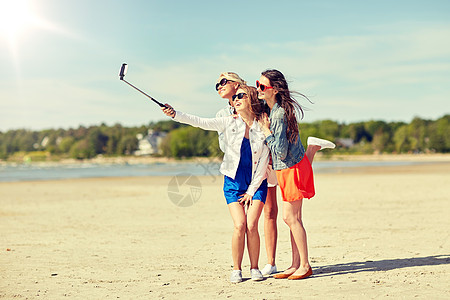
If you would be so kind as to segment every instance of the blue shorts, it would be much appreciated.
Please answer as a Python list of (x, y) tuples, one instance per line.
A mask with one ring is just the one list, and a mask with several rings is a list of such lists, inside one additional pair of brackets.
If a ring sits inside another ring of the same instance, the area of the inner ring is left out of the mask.
[[(231, 178), (227, 176), (224, 176), (224, 185), (223, 189), (224, 191), (224, 195), (228, 204), (234, 202), (238, 202), (238, 199), (242, 198), (242, 195), (248, 190), (239, 189), (238, 184)], [(261, 201), (265, 203), (267, 195), (267, 181), (268, 180), (264, 179), (260, 186), (253, 196), (252, 200), (257, 200)]]
[[(252, 178), (252, 154), (249, 140), (245, 137), (242, 142), (241, 149), (241, 154), (240, 161), (238, 167), (235, 178), (233, 179), (227, 176), (224, 176), (224, 184), (223, 189), (227, 204), (238, 201), (247, 190), (251, 182)], [(261, 201), (265, 204), (267, 193), (267, 181), (265, 178), (262, 182), (258, 189), (253, 196), (253, 200), (257, 200)]]

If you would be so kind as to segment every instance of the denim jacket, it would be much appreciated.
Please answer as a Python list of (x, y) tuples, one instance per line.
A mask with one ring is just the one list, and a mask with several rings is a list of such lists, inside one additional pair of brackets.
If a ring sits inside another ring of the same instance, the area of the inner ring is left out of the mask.
[[(201, 128), (205, 130), (214, 130), (223, 133), (223, 138), (224, 154), (223, 161), (220, 167), (220, 172), (225, 175), (234, 179), (240, 162), (240, 152), (242, 141), (244, 137), (246, 128), (246, 124), (239, 115), (235, 118), (231, 116), (218, 118), (203, 118), (177, 111), (173, 120), (179, 122)], [(252, 178), (246, 193), (252, 196), (260, 186), (262, 182), (267, 176), (267, 171), (269, 159), (269, 149), (265, 144), (265, 137), (260, 127), (255, 120), (249, 130), (249, 137), (252, 156)]]
[(297, 141), (293, 144), (288, 141), (287, 136), (287, 123), (285, 117), (285, 110), (276, 103), (275, 104), (270, 113), (269, 119), (270, 121), (270, 130), (273, 133), (266, 138), (266, 143), (271, 151), (274, 170), (280, 170), (290, 168), (302, 160), (305, 153), (305, 149), (300, 140), (300, 136), (298, 136)]

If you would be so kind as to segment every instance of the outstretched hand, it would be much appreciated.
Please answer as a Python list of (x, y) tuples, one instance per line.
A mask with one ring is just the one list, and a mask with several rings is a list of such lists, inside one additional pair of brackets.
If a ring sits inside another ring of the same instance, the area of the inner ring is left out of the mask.
[(165, 106), (166, 107), (161, 107), (161, 109), (164, 113), (165, 114), (170, 117), (174, 118), (176, 114), (176, 112), (173, 108), (173, 107), (166, 103)]

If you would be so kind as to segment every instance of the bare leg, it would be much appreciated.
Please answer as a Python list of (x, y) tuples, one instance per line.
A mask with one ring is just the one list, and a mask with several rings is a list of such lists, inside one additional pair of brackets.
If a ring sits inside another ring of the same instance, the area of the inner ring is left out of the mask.
[(260, 239), (258, 229), (258, 222), (262, 211), (264, 206), (263, 202), (256, 200), (254, 200), (252, 204), (249, 208), (247, 212), (247, 245), (251, 267), (251, 269), (258, 269), (258, 263), (260, 251)]
[(316, 145), (308, 145), (305, 153), (307, 157), (311, 164), (312, 164), (314, 157), (317, 151), (318, 151), (322, 148), (320, 146)]
[(267, 195), (266, 202), (264, 206), (264, 222), (265, 244), (267, 256), (268, 264), (275, 266), (275, 260), (277, 241), (277, 219), (278, 209), (276, 195), (276, 186), (274, 187), (269, 187)]
[(246, 217), (244, 209), (238, 202), (234, 202), (229, 204), (228, 205), (229, 209), (234, 225), (234, 230), (232, 238), (232, 246), (233, 270), (241, 270), (241, 267), (243, 256), (245, 244), (246, 221)]
[(333, 149), (335, 148), (335, 144), (327, 140), (322, 139), (314, 137), (308, 137), (307, 142), (306, 156), (307, 156), (311, 164), (313, 163), (314, 155), (315, 157), (316, 152), (322, 149), (327, 149), (325, 148)]
[(297, 247), (300, 259), (300, 263), (299, 268), (295, 271), (294, 275), (301, 275), (306, 274), (310, 267), (308, 255), (307, 240), (306, 232), (303, 226), (301, 219), (301, 212), (303, 199), (291, 202), (284, 202), (283, 211), (283, 217), (285, 222), (289, 227)]
[[(290, 237), (292, 253), (292, 262), (290, 267), (286, 269), (283, 273), (287, 274), (291, 274), (297, 270), (300, 266), (300, 257), (298, 249), (291, 231), (290, 232)], [(301, 222), (301, 217), (299, 214), (298, 217), (299, 222)]]
[(284, 272), (287, 273), (292, 273), (299, 268), (300, 264), (300, 257), (297, 245), (296, 246), (295, 240), (291, 231), (290, 232), (290, 237), (292, 253), (292, 261), (291, 266)]

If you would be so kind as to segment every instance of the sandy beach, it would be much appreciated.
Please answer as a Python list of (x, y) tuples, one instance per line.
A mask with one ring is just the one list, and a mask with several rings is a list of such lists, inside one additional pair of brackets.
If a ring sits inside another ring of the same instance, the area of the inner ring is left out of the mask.
[[(310, 260), (315, 274), (310, 278), (298, 281), (278, 280), (269, 277), (260, 283), (249, 280), (249, 259), (245, 252), (243, 267), (244, 282), (239, 284), (228, 283), (231, 270), (231, 235), (233, 226), (222, 192), (222, 178), (217, 176), (192, 177), (194, 189), (184, 184), (177, 192), (173, 177), (106, 178), (0, 183), (0, 298), (9, 299), (224, 299), (232, 298), (249, 299), (371, 299), (379, 298), (400, 299), (450, 299), (450, 157), (438, 161), (424, 160), (423, 164), (401, 166), (356, 168), (349, 172), (315, 175), (316, 197), (305, 201), (303, 209), (304, 223), (308, 233)], [(290, 247), (288, 230), (281, 217), (281, 198), (279, 201), (277, 267), (282, 270), (290, 265)], [(260, 269), (266, 264), (262, 217), (259, 224), (261, 239)], [(192, 192), (194, 203), (179, 200)]]

